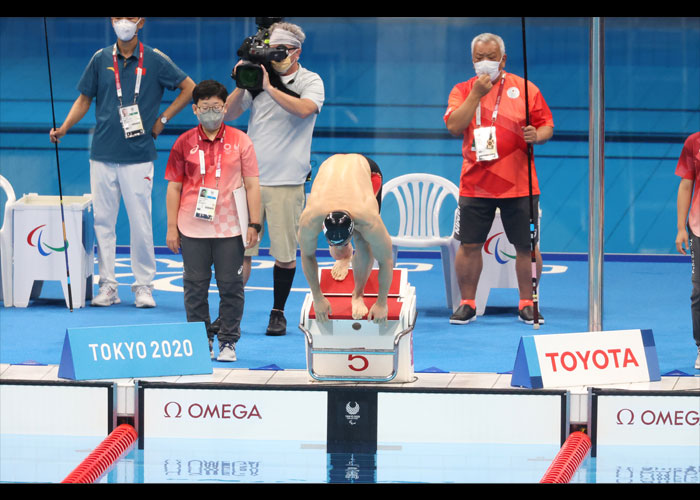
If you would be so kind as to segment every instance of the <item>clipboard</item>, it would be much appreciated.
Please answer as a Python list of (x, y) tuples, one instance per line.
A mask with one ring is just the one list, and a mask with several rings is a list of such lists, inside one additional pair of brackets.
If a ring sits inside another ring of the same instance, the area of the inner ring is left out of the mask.
[(245, 235), (248, 227), (249, 221), (249, 217), (247, 201), (247, 196), (244, 183), (242, 183), (240, 187), (233, 190), (234, 200), (239, 220), (242, 235)]

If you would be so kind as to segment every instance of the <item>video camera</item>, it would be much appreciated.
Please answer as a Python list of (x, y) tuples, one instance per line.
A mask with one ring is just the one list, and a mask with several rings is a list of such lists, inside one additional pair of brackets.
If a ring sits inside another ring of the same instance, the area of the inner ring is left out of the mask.
[(257, 32), (254, 36), (246, 38), (237, 52), (238, 56), (244, 61), (232, 71), (231, 77), (235, 80), (238, 87), (250, 90), (258, 90), (262, 89), (263, 71), (260, 65), (265, 65), (267, 72), (271, 73), (269, 63), (273, 61), (283, 61), (287, 56), (287, 51), (283, 48), (273, 48), (268, 45), (270, 36), (269, 29), (274, 23), (282, 21), (283, 17), (256, 17)]

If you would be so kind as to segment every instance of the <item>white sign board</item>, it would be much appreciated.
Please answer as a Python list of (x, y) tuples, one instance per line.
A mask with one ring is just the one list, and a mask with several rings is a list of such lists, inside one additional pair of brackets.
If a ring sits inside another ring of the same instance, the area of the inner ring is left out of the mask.
[(658, 361), (652, 330), (620, 330), (614, 331), (542, 335), (522, 337), (517, 353), (511, 384), (518, 387), (541, 388), (556, 388), (621, 383), (644, 382), (660, 380)]
[(213, 439), (298, 440), (308, 442), (326, 442), (327, 393), (323, 391), (214, 389), (198, 388), (194, 390), (190, 388), (161, 388), (149, 386), (141, 389), (143, 396), (140, 404), (144, 425), (140, 433), (142, 438)]

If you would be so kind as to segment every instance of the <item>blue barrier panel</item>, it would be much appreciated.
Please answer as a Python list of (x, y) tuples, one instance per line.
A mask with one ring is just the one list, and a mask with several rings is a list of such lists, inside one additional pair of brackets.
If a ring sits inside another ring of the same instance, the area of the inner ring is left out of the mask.
[(67, 328), (58, 375), (61, 379), (84, 380), (206, 374), (213, 373), (205, 327), (203, 323), (172, 323), (164, 324), (77, 328)]

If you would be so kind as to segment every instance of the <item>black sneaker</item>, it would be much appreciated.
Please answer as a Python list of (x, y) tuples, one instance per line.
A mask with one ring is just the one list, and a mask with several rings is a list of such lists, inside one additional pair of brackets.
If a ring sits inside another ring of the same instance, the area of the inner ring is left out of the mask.
[(468, 304), (463, 304), (451, 315), (449, 320), (451, 324), (466, 324), (476, 319), (476, 310)]
[[(530, 325), (534, 323), (534, 310), (533, 306), (528, 305), (519, 310), (518, 318), (525, 323)], [(538, 310), (538, 324), (544, 324), (545, 322), (540, 310)]]
[(271, 336), (281, 336), (286, 334), (286, 327), (287, 323), (283, 311), (274, 309), (271, 310), (269, 322), (266, 332), (266, 335)]

